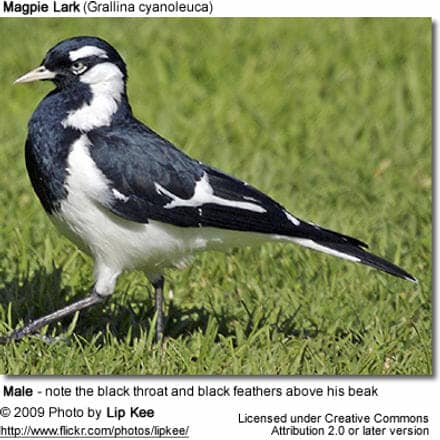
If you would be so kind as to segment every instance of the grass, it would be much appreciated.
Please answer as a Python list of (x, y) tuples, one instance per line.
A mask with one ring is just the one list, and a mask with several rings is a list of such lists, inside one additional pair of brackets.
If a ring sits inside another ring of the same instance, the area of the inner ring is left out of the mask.
[(51, 345), (35, 338), (0, 347), (0, 372), (7, 374), (230, 374), (421, 375), (432, 374), (431, 239), (431, 21), (427, 19), (361, 19), (155, 20), (102, 19), (98, 20), (2, 19), (0, 29), (2, 44), (2, 94), (0, 126), (2, 157), (0, 164), (0, 335), (25, 322), (85, 296), (93, 284), (91, 261), (54, 230), (32, 192), (24, 166), (23, 147), (29, 115), (51, 87), (46, 83), (12, 87), (11, 81), (40, 62), (49, 46), (68, 36), (94, 33), (112, 42), (128, 62), (130, 77), (128, 89), (135, 115), (193, 156), (240, 177), (273, 196), (298, 216), (367, 241), (373, 251), (406, 268), (420, 280), (417, 286), (357, 265), (294, 246), (268, 244), (258, 248), (233, 250), (227, 255), (214, 253), (200, 254), (186, 270), (167, 272), (167, 337), (162, 349), (153, 343), (151, 288), (140, 272), (122, 275), (115, 294), (106, 304), (46, 329), (48, 334), (68, 336)]

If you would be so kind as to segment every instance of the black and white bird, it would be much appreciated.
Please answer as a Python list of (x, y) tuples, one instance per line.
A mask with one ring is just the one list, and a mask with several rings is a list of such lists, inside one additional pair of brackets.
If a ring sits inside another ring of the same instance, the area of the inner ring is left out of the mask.
[(111, 45), (97, 37), (81, 36), (62, 41), (49, 50), (40, 66), (17, 79), (16, 84), (50, 79), (57, 86), (40, 103), (30, 119), (25, 150), (26, 165), (33, 187), (45, 210), (55, 225), (84, 251), (93, 257), (95, 282), (93, 292), (86, 298), (28, 324), (11, 334), (10, 339), (17, 340), (60, 318), (102, 301), (113, 293), (118, 276), (125, 270), (141, 269), (154, 286), (157, 314), (156, 331), (159, 338), (164, 331), (163, 310), (163, 274), (166, 267), (178, 267), (191, 255), (204, 250), (225, 250), (232, 247), (252, 245), (266, 241), (294, 243), (354, 262), (361, 263), (413, 282), (415, 278), (399, 267), (366, 251), (367, 245), (358, 239), (334, 232), (300, 219), (269, 197), (246, 183), (189, 157), (134, 117), (126, 93), (127, 70), (123, 59)]

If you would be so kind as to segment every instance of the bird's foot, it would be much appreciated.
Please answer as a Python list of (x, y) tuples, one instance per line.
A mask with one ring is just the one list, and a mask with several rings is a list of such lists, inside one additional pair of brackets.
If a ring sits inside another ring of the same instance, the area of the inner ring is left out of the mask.
[[(95, 291), (92, 294), (85, 298), (67, 306), (52, 313), (30, 322), (23, 327), (14, 331), (9, 335), (0, 337), (0, 344), (4, 345), (8, 343), (21, 341), (26, 336), (35, 334), (41, 328), (53, 322), (55, 322), (67, 316), (98, 303), (103, 302), (105, 298), (99, 295)], [(43, 336), (43, 340), (47, 337), (47, 341), (52, 340), (52, 337)]]

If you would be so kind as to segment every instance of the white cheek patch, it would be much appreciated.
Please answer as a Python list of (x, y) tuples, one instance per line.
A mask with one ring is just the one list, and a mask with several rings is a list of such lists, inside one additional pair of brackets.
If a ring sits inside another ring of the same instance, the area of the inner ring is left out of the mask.
[(159, 194), (163, 194), (171, 198), (173, 200), (164, 206), (164, 208), (169, 209), (177, 207), (197, 207), (202, 206), (205, 204), (214, 204), (252, 211), (263, 213), (267, 211), (264, 208), (254, 203), (230, 200), (219, 197), (215, 195), (213, 189), (209, 183), (207, 174), (205, 173), (200, 181), (197, 182), (195, 186), (194, 195), (189, 199), (182, 199), (164, 188), (160, 184), (155, 183), (156, 190)]
[(115, 88), (114, 92), (120, 94), (122, 91), (124, 83), (123, 79), (123, 75), (119, 68), (115, 64), (108, 62), (102, 62), (92, 67), (85, 73), (81, 76), (80, 81), (86, 84), (95, 85), (101, 85), (103, 91), (108, 89)]
[(84, 46), (79, 49), (75, 50), (69, 52), (69, 57), (71, 61), (75, 61), (79, 59), (91, 56), (96, 56), (102, 58), (108, 58), (106, 51), (102, 49), (95, 46), (87, 45), (89, 46)]
[(117, 111), (120, 100), (124, 90), (124, 81), (123, 74), (117, 66), (111, 63), (105, 62), (96, 65), (90, 69), (80, 77), (80, 81), (89, 85), (92, 93), (92, 98), (89, 104), (85, 103), (82, 107), (76, 110), (69, 112), (68, 116), (61, 122), (64, 127), (71, 127), (86, 132), (95, 128), (103, 126), (109, 126), (111, 122), (113, 114)]

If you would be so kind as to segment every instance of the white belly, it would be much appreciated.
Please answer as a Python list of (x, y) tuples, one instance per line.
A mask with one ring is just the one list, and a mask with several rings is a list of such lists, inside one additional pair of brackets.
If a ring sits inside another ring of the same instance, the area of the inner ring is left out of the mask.
[(245, 245), (258, 244), (273, 237), (258, 233), (252, 234), (214, 228), (207, 228), (179, 227), (150, 220), (148, 224), (137, 223), (120, 218), (95, 202), (80, 194), (70, 196), (62, 203), (60, 212), (53, 216), (53, 221), (59, 229), (83, 250), (108, 267), (121, 271), (129, 269), (142, 269), (149, 274), (161, 273), (165, 267), (175, 266), (179, 267), (185, 259), (197, 252), (208, 250), (222, 250)]

